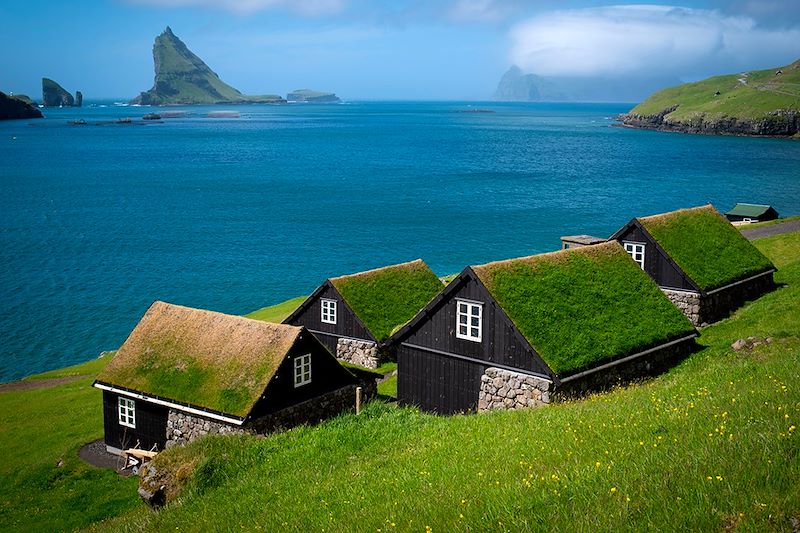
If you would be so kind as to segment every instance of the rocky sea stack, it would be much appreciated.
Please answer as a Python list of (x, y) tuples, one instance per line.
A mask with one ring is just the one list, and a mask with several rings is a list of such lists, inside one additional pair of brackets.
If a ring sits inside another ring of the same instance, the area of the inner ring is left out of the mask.
[(131, 102), (132, 104), (151, 105), (209, 104), (254, 103), (280, 103), (285, 101), (280, 97), (275, 95), (251, 96), (245, 95), (224, 82), (196, 55), (168, 28), (156, 38), (153, 49), (155, 76), (154, 85), (150, 90), (143, 92)]
[(42, 78), (42, 90), (43, 98), (42, 102), (45, 107), (80, 107), (82, 104), (82, 95), (79, 90), (76, 94), (77, 100), (59, 84), (53, 80), (48, 78)]
[(35, 107), (21, 98), (10, 96), (0, 91), (0, 120), (11, 119), (42, 118), (42, 114), (39, 109)]
[(712, 77), (702, 81), (680, 85), (656, 92), (629, 112), (618, 117), (624, 125), (637, 128), (690, 133), (730, 135), (787, 137), (800, 135), (800, 60), (784, 67)]

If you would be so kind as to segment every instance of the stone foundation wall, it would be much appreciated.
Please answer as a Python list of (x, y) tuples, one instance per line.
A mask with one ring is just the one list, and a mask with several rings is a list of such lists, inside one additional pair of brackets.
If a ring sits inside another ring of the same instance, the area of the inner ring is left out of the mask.
[(646, 354), (634, 359), (572, 379), (562, 377), (562, 384), (558, 387), (553, 396), (557, 400), (579, 397), (592, 392), (598, 392), (660, 374), (670, 368), (675, 364), (686, 357), (696, 348), (694, 337), (678, 343)]
[[(349, 385), (329, 393), (286, 408), (258, 419), (249, 424), (248, 428), (258, 433), (265, 433), (287, 429), (304, 424), (313, 425), (344, 412), (355, 410), (356, 390), (356, 385)], [(370, 390), (362, 388), (362, 404), (376, 395), (376, 389)]]
[[(166, 433), (166, 448), (180, 444), (185, 444), (205, 435), (221, 435), (251, 433), (261, 434), (288, 429), (303, 424), (315, 424), (344, 412), (355, 411), (356, 385), (349, 385), (332, 392), (283, 409), (253, 421), (241, 427), (172, 409), (169, 409)], [(359, 383), (362, 388), (362, 405), (377, 395), (377, 387), (374, 381)]]
[(343, 338), (339, 338), (337, 344), (336, 357), (341, 360), (367, 368), (377, 368), (386, 358), (386, 354), (382, 352), (374, 342), (355, 339)]
[(170, 409), (168, 415), (166, 433), (166, 448), (179, 444), (185, 444), (202, 436), (213, 434), (218, 434), (222, 435), (231, 434), (239, 434), (247, 432), (247, 430), (237, 426), (182, 412), (174, 409)]
[(701, 301), (700, 294), (696, 292), (684, 291), (661, 288), (662, 291), (668, 298), (692, 323), (696, 327), (700, 326), (701, 322), (700, 316), (701, 308)]
[(478, 402), (478, 412), (503, 409), (514, 409), (541, 406), (550, 402), (550, 393), (552, 386), (551, 382), (534, 376), (492, 367), (488, 367), (481, 377), (481, 383)]
[(697, 292), (675, 290), (662, 288), (664, 293), (689, 319), (695, 327), (704, 326), (722, 319), (728, 316), (747, 301), (755, 299), (774, 288), (773, 275), (769, 274), (728, 288), (703, 297)]

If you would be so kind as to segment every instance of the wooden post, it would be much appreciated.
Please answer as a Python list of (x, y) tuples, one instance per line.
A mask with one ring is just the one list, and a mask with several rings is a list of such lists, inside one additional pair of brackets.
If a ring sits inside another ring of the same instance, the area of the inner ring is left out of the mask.
[(361, 411), (362, 395), (362, 386), (361, 388), (360, 386), (356, 388), (356, 415), (359, 415)]

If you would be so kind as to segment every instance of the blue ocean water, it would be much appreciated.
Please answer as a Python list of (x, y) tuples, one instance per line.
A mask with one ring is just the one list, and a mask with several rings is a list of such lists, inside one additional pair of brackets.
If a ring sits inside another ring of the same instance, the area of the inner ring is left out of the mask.
[[(613, 128), (613, 116), (628, 109), (629, 105), (378, 102), (333, 105), (194, 107), (167, 109), (187, 114), (143, 125), (139, 118), (153, 109), (109, 106), (46, 110), (45, 120), (0, 122), (0, 381), (78, 362), (119, 346), (150, 304), (157, 299), (239, 315), (308, 292), (328, 277), (422, 257), (440, 275), (459, 271), (464, 265), (558, 249), (560, 235), (582, 233), (608, 236), (631, 217), (712, 202), (723, 211), (739, 200), (773, 204), (783, 216), (800, 213), (800, 142), (784, 140), (694, 136)], [(211, 118), (207, 114), (224, 109), (239, 112), (239, 118)], [(135, 119), (129, 124), (115, 124), (122, 116)], [(67, 124), (83, 118), (87, 125)]]

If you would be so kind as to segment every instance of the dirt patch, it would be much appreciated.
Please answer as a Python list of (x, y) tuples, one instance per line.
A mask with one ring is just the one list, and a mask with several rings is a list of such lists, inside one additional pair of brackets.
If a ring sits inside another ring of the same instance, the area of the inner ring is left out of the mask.
[(121, 470), (125, 463), (123, 458), (106, 450), (106, 445), (102, 439), (98, 439), (81, 447), (78, 452), (79, 457), (87, 463), (99, 468), (112, 469), (122, 476), (127, 477), (131, 475), (131, 470)]
[(72, 382), (89, 377), (89, 375), (80, 375), (76, 376), (69, 376), (57, 378), (22, 381), (18, 381), (0, 384), (0, 393), (5, 392), (10, 392), (30, 390), (41, 389), (53, 387), (63, 384)]

